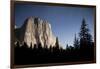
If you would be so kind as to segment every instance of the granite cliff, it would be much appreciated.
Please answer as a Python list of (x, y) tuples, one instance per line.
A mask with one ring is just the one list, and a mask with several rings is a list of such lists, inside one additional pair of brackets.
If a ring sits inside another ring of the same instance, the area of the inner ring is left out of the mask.
[(51, 47), (49, 46), (54, 46), (56, 41), (56, 37), (53, 35), (50, 23), (48, 21), (40, 19), (41, 18), (35, 17), (28, 17), (24, 22), (24, 23), (20, 28), (16, 28), (15, 31), (15, 40), (16, 38), (15, 42), (18, 41), (19, 41), (21, 45), (23, 42), (26, 42), (29, 47), (30, 47), (31, 43), (32, 45), (33, 48), (35, 43), (37, 46), (40, 42), (42, 46), (46, 46)]

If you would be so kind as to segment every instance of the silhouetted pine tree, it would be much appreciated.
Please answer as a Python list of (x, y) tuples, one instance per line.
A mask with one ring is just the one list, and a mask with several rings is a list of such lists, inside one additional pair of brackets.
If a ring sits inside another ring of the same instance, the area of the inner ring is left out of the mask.
[(82, 24), (80, 30), (79, 37), (80, 35), (80, 45), (81, 47), (79, 48), (87, 48), (90, 44), (91, 46), (92, 41), (92, 37), (90, 33), (89, 32), (89, 28), (88, 28), (86, 23), (85, 20), (86, 19), (83, 19)]
[(36, 43), (35, 45), (34, 43), (34, 49), (38, 48), (37, 47)]
[(42, 49), (42, 46), (40, 42), (38, 45), (38, 49)]
[[(93, 50), (94, 46), (92, 42), (92, 37), (89, 31), (88, 25), (86, 24), (85, 19), (83, 19), (82, 23), (79, 34), (80, 40), (80, 54), (82, 59), (89, 60), (92, 58), (93, 58), (93, 52), (94, 48)], [(92, 55), (92, 56), (91, 57), (91, 55)]]
[(25, 41), (22, 47), (24, 48), (28, 48), (28, 46), (26, 42)]
[(58, 37), (56, 37), (56, 41), (55, 45), (56, 49), (59, 49), (59, 42)]
[(75, 35), (74, 42), (74, 46), (77, 50), (79, 47), (79, 41), (77, 37), (76, 38), (76, 33)]

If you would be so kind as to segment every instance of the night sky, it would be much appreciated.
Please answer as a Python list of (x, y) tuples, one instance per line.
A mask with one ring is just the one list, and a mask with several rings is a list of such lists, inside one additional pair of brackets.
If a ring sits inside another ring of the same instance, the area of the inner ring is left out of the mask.
[(47, 6), (39, 5), (23, 4), (24, 5), (19, 4), (15, 4), (15, 25), (18, 27), (23, 26), (21, 25), (25, 22), (24, 21), (27, 17), (34, 16), (38, 17), (44, 20), (47, 20), (51, 25), (52, 30), (55, 36), (57, 36), (62, 46), (64, 47), (67, 45), (65, 44), (73, 45), (74, 37), (75, 34), (77, 34), (77, 37), (80, 30), (80, 28), (82, 21), (83, 17), (84, 18), (86, 22), (87, 23), (90, 30), (90, 34), (91, 32), (93, 38), (94, 33), (94, 8), (90, 8), (78, 7), (68, 7), (52, 6)]

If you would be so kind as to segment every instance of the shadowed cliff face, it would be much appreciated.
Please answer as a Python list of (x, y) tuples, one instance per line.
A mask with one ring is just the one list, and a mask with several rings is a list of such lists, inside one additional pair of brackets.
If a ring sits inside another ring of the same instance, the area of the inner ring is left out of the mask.
[(56, 39), (56, 38), (53, 34), (51, 29), (51, 25), (46, 21), (39, 18), (34, 17), (31, 17), (27, 18), (21, 28), (19, 28), (15, 29), (15, 36), (16, 40), (20, 42), (21, 43), (26, 42), (29, 47), (30, 47), (31, 43), (33, 48), (35, 43), (37, 46), (40, 42), (42, 45), (42, 46), (46, 46), (50, 47), (50, 45), (53, 46), (55, 45)]

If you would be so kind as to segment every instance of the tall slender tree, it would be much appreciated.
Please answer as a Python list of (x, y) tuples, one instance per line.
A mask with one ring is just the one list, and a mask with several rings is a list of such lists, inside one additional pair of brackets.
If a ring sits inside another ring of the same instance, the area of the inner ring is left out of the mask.
[(74, 47), (78, 49), (79, 47), (79, 41), (77, 37), (76, 38), (76, 34), (75, 33), (74, 43)]
[(56, 44), (55, 42), (56, 49), (59, 49), (59, 41), (57, 36), (56, 39)]

